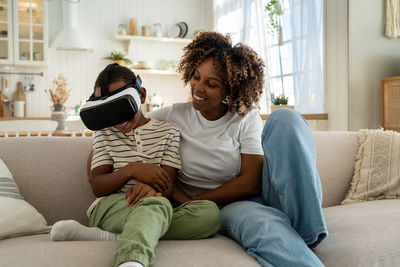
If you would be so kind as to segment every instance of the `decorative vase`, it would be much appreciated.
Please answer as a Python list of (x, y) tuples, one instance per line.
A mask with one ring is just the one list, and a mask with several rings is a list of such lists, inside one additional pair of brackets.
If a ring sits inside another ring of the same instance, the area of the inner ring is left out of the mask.
[(57, 121), (58, 125), (56, 129), (56, 131), (66, 131), (67, 129), (65, 121), (65, 113), (61, 111), (53, 111), (51, 115), (51, 120), (56, 121)]
[(54, 111), (58, 112), (63, 111), (63, 105), (61, 104), (54, 104), (53, 107), (54, 107)]

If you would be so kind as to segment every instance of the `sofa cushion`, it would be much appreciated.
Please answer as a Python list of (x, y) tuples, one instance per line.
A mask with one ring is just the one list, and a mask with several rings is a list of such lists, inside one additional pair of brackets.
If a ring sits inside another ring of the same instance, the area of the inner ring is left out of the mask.
[(317, 157), (317, 167), (321, 181), (323, 194), (323, 207), (328, 207), (338, 205), (343, 201), (348, 190), (348, 186), (352, 179), (355, 157), (358, 147), (358, 139), (357, 132), (313, 132), (316, 147)]
[(400, 266), (400, 200), (379, 200), (325, 208), (324, 213), (329, 232), (329, 236), (314, 250), (315, 252), (326, 266), (339, 266), (343, 267), (350, 266)]
[[(55, 242), (51, 241), (49, 235), (40, 235), (20, 237), (0, 241), (0, 266), (15, 267), (19, 266), (42, 267), (50, 266), (65, 267), (74, 267), (78, 266), (93, 267), (107, 267), (112, 266), (112, 256), (117, 244), (116, 241), (75, 241)], [(248, 255), (238, 244), (224, 236), (218, 235), (214, 238), (191, 241), (160, 241), (156, 249), (156, 261), (151, 267), (198, 267), (202, 266), (213, 267), (227, 266), (238, 267), (246, 266), (251, 267), (260, 267), (259, 263)]]
[(86, 170), (86, 162), (92, 146), (92, 138), (80, 137), (25, 137), (23, 138), (4, 138), (0, 139), (0, 156), (13, 174), (15, 181), (18, 185), (20, 190), (26, 201), (36, 208), (46, 219), (49, 224), (53, 224), (57, 221), (65, 219), (73, 219), (78, 221), (83, 224), (88, 225), (88, 220), (86, 211), (89, 206), (95, 199), (88, 181)]
[[(44, 216), (50, 225), (60, 220), (74, 219), (87, 226), (88, 220), (86, 214), (86, 210), (95, 199), (87, 179), (86, 168), (86, 161), (92, 146), (92, 138), (74, 137), (26, 137), (22, 138), (0, 138), (0, 156), (11, 170), (24, 198)], [(313, 132), (317, 150), (317, 166), (321, 179), (323, 194), (323, 206), (326, 207), (340, 204), (344, 198), (353, 175), (354, 157), (358, 148), (358, 139), (357, 132)]]
[(392, 131), (385, 131), (381, 129), (375, 130), (369, 130), (365, 129), (359, 131), (359, 149), (355, 166), (354, 175), (348, 195), (342, 204), (345, 204), (369, 200), (388, 199), (400, 198), (400, 133)]
[(9, 170), (2, 160), (0, 158), (0, 214), (2, 214), (0, 221), (0, 239), (15, 236), (49, 232), (50, 227), (47, 226), (45, 218), (32, 206), (24, 200)]

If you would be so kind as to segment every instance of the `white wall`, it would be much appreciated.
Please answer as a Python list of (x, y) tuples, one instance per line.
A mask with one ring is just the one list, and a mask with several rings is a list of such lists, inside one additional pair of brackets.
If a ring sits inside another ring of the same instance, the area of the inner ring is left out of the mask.
[[(27, 116), (32, 117), (49, 117), (51, 103), (44, 91), (46, 89), (52, 88), (52, 80), (62, 73), (70, 82), (72, 94), (65, 105), (73, 106), (82, 102), (91, 94), (94, 82), (98, 74), (110, 61), (101, 59), (111, 51), (127, 49), (127, 43), (112, 39), (117, 33), (119, 23), (125, 23), (129, 26), (129, 19), (133, 17), (137, 19), (139, 31), (141, 25), (161, 22), (164, 34), (174, 24), (181, 21), (187, 22), (189, 29), (188, 37), (192, 37), (194, 31), (198, 29), (211, 29), (213, 21), (212, 8), (212, 0), (117, 0), (81, 0), (79, 6), (79, 22), (81, 30), (91, 42), (95, 51), (92, 53), (70, 52), (56, 51), (50, 47), (49, 52), (49, 60), (47, 69), (18, 68), (19, 71), (44, 71), (44, 78), (35, 76), (34, 81), (36, 88), (34, 92), (27, 93)], [(183, 87), (179, 76), (152, 75), (141, 75), (143, 82), (143, 86), (147, 88), (149, 94), (155, 92), (161, 95), (167, 105), (177, 101), (186, 101), (188, 94), (188, 89)], [(62, 26), (61, 5), (59, 1), (48, 1), (49, 19), (49, 37), (50, 45)], [(10, 76), (10, 97), (15, 89), (17, 80), (24, 81), (24, 76)]]
[(326, 0), (326, 21), (326, 67), (325, 71), (326, 77), (326, 110), (328, 114), (327, 129), (333, 131), (344, 131), (348, 130), (348, 0)]
[[(385, 3), (381, 0), (327, 0), (327, 7), (335, 8), (337, 13), (327, 13), (327, 92), (328, 130), (357, 130), (361, 128), (374, 128), (380, 125), (380, 78), (400, 75), (400, 40), (392, 40), (384, 37)], [(189, 37), (195, 29), (212, 28), (212, 0), (81, 0), (79, 10), (80, 28), (92, 42), (95, 51), (92, 53), (62, 52), (49, 49), (49, 63), (47, 69), (18, 68), (22, 71), (42, 71), (46, 74), (43, 78), (35, 76), (36, 91), (27, 93), (27, 115), (31, 117), (49, 117), (51, 103), (43, 90), (53, 87), (51, 82), (59, 73), (63, 73), (71, 81), (72, 95), (67, 102), (68, 107), (85, 100), (91, 93), (94, 81), (99, 71), (110, 62), (100, 59), (115, 49), (127, 49), (127, 43), (112, 40), (120, 23), (127, 23), (134, 16), (138, 21), (139, 26), (156, 22), (162, 23), (164, 32), (173, 24), (180, 21), (186, 21), (189, 25)], [(188, 89), (183, 88), (179, 76), (141, 75), (149, 93), (156, 92), (162, 95), (166, 104), (174, 103), (178, 99), (185, 101), (188, 94)], [(60, 1), (48, 1), (49, 9), (49, 39), (51, 44), (62, 25)], [(18, 80), (23, 81), (23, 76), (10, 76), (11, 96)]]
[(351, 130), (356, 131), (363, 128), (377, 128), (380, 124), (380, 82), (383, 77), (400, 76), (400, 39), (390, 39), (384, 36), (385, 18), (385, 1), (379, 0), (327, 0), (327, 47), (326, 55), (327, 65), (326, 72), (328, 124), (328, 130)]
[(400, 76), (400, 39), (393, 40), (384, 36), (385, 18), (385, 1), (379, 0), (349, 0), (349, 106), (349, 130), (357, 130), (363, 128), (377, 128), (380, 124), (380, 82), (383, 77)]

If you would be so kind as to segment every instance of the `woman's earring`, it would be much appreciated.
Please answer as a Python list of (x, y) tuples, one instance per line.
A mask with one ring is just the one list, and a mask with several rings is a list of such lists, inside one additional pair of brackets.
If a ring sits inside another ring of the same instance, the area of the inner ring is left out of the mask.
[(229, 101), (229, 99), (227, 95), (221, 102), (222, 102), (222, 103), (227, 105)]

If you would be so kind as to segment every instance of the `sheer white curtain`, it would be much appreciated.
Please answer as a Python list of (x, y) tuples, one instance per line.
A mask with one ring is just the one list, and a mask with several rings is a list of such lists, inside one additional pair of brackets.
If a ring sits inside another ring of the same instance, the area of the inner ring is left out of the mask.
[(324, 45), (323, 47), (324, 23), (323, 0), (288, 0), (290, 16), (290, 22), (291, 36), (289, 37), (292, 41), (293, 86), (294, 92), (296, 110), (304, 114), (320, 113), (324, 113)]
[[(224, 34), (230, 34), (233, 43), (241, 42), (252, 47), (265, 62), (268, 67), (266, 49), (267, 45), (267, 39), (265, 17), (264, 9), (265, 5), (264, 0), (214, 0), (215, 30)], [(264, 92), (261, 97), (260, 102), (260, 113), (268, 113), (270, 106), (270, 94), (268, 76), (268, 68), (264, 69), (266, 71)]]
[(387, 37), (394, 38), (399, 38), (400, 36), (400, 0), (386, 0), (386, 29), (385, 34)]
[(277, 49), (278, 37), (267, 33), (267, 15), (264, 10), (268, 0), (215, 0), (215, 29), (222, 33), (230, 33), (233, 42), (242, 42), (254, 48), (266, 63), (266, 84), (262, 98), (260, 102), (261, 113), (267, 113), (270, 109), (270, 72), (273, 77), (281, 77), (282, 80), (275, 78), (271, 80), (274, 91), (283, 90), (291, 96), (294, 101), (289, 99), (289, 102), (295, 102), (295, 109), (304, 114), (324, 113), (324, 45), (323, 41), (324, 29), (324, 23), (323, 0), (279, 0), (285, 14), (281, 15), (280, 21), (283, 28), (283, 47)]

